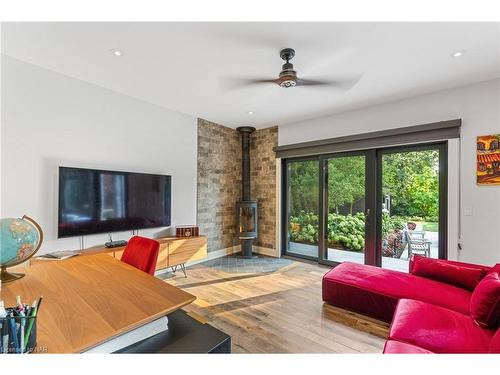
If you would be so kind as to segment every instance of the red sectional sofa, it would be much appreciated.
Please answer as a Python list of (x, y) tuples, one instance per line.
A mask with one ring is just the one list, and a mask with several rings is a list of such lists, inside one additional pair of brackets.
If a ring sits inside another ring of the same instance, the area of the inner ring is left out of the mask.
[(500, 264), (490, 267), (460, 262), (437, 260), (416, 256), (410, 261), (410, 274), (377, 267), (346, 262), (339, 265), (324, 275), (322, 283), (323, 300), (327, 303), (391, 323), (389, 337), (385, 345), (384, 353), (500, 353), (500, 272)]

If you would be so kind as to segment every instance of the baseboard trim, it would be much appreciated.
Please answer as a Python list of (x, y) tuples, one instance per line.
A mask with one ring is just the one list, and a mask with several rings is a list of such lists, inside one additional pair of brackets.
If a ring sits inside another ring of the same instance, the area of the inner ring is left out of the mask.
[(267, 247), (254, 246), (253, 248), (254, 252), (255, 252), (262, 255), (273, 257), (279, 257), (279, 252), (278, 254), (277, 249), (265, 248)]
[(236, 253), (240, 252), (241, 250), (239, 244), (238, 246), (234, 246), (218, 250), (213, 251), (209, 251), (206, 258), (186, 263), (186, 267), (187, 267), (215, 259)]

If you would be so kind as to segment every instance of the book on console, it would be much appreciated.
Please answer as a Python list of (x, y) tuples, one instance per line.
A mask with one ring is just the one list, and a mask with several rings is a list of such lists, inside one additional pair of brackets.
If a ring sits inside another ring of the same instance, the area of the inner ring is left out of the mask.
[(151, 322), (147, 323), (102, 343), (94, 347), (83, 352), (84, 353), (112, 353), (126, 347), (151, 337), (155, 335), (168, 330), (168, 316), (163, 316)]
[(75, 251), (59, 251), (55, 252), (49, 253), (36, 257), (39, 259), (56, 260), (61, 260), (73, 257), (79, 255), (79, 253)]

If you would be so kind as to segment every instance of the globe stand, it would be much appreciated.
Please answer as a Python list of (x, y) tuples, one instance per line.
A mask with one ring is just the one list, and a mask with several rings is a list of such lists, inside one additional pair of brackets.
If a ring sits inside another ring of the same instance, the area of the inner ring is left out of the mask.
[[(8, 222), (19, 220), (24, 220), (30, 223), (35, 228), (38, 233), (38, 243), (36, 244), (34, 249), (29, 248), (27, 249), (33, 250), (26, 256), (22, 256), (21, 252), (18, 252), (18, 256), (14, 261), (10, 260), (1, 265), (1, 258), (0, 261), (0, 280), (2, 283), (6, 283), (17, 280), (25, 276), (25, 274), (19, 273), (11, 273), (7, 272), (7, 267), (12, 267), (25, 262), (35, 255), (35, 254), (40, 248), (43, 241), (43, 232), (39, 224), (34, 220), (26, 215), (23, 215), (23, 217), (19, 219), (11, 219), (7, 218), (3, 219), (0, 219), (0, 228), (4, 229), (3, 228), (4, 222), (6, 221), (8, 226)], [(0, 249), (2, 249), (4, 245), (0, 239)], [(32, 244), (21, 244), (24, 246)], [(0, 250), (0, 257), (2, 256), (2, 252)], [(21, 249), (17, 249), (18, 251)]]
[(25, 274), (19, 273), (11, 273), (7, 272), (6, 266), (2, 266), (1, 269), (0, 275), (0, 279), (2, 283), (7, 283), (21, 278), (25, 276)]

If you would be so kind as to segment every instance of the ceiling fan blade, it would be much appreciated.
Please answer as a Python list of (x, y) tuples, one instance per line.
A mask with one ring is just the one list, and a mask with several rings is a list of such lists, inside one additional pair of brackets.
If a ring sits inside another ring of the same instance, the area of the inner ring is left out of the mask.
[(333, 82), (325, 81), (313, 80), (301, 79), (297, 79), (296, 83), (297, 83), (298, 86), (320, 86), (331, 85), (332, 83)]
[(232, 78), (224, 77), (226, 78), (221, 78), (220, 83), (222, 88), (229, 89), (233, 89), (261, 84), (273, 83), (277, 84), (277, 79), (248, 79)]
[(268, 83), (277, 83), (277, 79), (254, 79), (252, 80), (246, 80), (250, 83), (249, 84)]
[(362, 74), (354, 77), (344, 79), (332, 80), (331, 81), (325, 80), (326, 81), (320, 80), (315, 80), (297, 79), (297, 86), (328, 86), (342, 90), (346, 91), (352, 88), (356, 84), (361, 80)]

